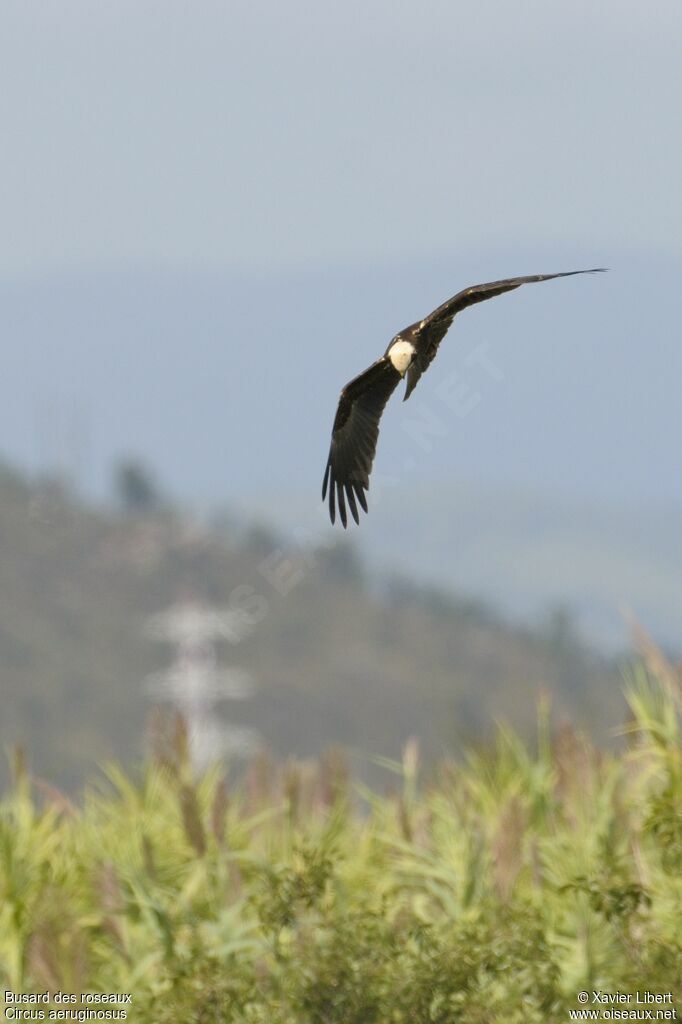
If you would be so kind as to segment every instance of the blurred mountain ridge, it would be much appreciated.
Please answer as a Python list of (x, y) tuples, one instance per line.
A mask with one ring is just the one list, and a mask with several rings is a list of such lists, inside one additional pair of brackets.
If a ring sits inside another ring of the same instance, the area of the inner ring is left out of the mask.
[(551, 695), (557, 719), (566, 714), (604, 743), (623, 715), (618, 668), (580, 642), (567, 615), (556, 609), (537, 630), (511, 625), (484, 603), (398, 575), (379, 586), (355, 547), (337, 534), (313, 548), (296, 547), (266, 525), (209, 527), (167, 507), (128, 515), (90, 506), (59, 485), (33, 482), (6, 468), (0, 481), (0, 570), (2, 695), (1, 743), (25, 745), (35, 770), (65, 785), (75, 787), (94, 764), (115, 757), (130, 761), (142, 757), (149, 706), (141, 685), (145, 676), (168, 665), (168, 652), (144, 636), (148, 618), (188, 594), (221, 608), (236, 601), (253, 619), (241, 643), (220, 646), (219, 663), (246, 669), (257, 683), (255, 697), (219, 710), (233, 724), (256, 728), (275, 755), (313, 756), (335, 742), (354, 750), (364, 772), (375, 755), (397, 757), (409, 735), (419, 736), (427, 759), (485, 739), (497, 718), (508, 719), (528, 736), (534, 731), (536, 698), (541, 691)]
[[(433, 586), (476, 595), (517, 623), (538, 624), (551, 606), (569, 609), (582, 635), (601, 650), (614, 656), (629, 645), (628, 613), (645, 623), (657, 640), (674, 654), (682, 649), (682, 549), (679, 538), (682, 504), (672, 501), (630, 503), (554, 494), (521, 484), (460, 480), (451, 483), (414, 479), (407, 472), (369, 493), (370, 512), (350, 534), (375, 576), (398, 571)], [(292, 534), (327, 535), (318, 494), (279, 493), (251, 496), (235, 505), (247, 516), (265, 516), (276, 506), (279, 526)]]

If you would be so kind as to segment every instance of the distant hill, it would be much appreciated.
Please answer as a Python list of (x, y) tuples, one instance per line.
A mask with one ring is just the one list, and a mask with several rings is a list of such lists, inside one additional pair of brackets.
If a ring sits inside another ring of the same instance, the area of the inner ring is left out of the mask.
[(222, 708), (231, 721), (254, 727), (277, 755), (310, 756), (337, 742), (356, 750), (362, 775), (371, 755), (397, 756), (408, 736), (419, 735), (427, 758), (486, 737), (495, 718), (507, 718), (528, 735), (533, 731), (536, 696), (542, 689), (553, 696), (555, 715), (568, 714), (603, 742), (623, 713), (616, 669), (575, 640), (569, 622), (559, 615), (537, 632), (508, 625), (488, 608), (443, 589), (423, 588), (403, 576), (378, 588), (367, 581), (365, 566), (351, 546), (291, 549), (266, 528), (209, 530), (170, 512), (131, 518), (85, 506), (58, 488), (32, 484), (5, 470), (0, 481), (0, 660), (3, 697), (0, 736), (3, 744), (22, 743), (36, 771), (69, 786), (77, 784), (94, 763), (113, 757), (136, 759), (142, 754), (149, 703), (140, 686), (144, 676), (169, 664), (169, 650), (149, 640), (142, 629), (148, 617), (189, 592), (220, 605), (231, 600), (258, 612), (248, 636), (237, 646), (223, 645), (220, 661), (251, 671), (259, 687), (253, 699)]
[[(561, 497), (538, 488), (467, 481), (437, 484), (411, 479), (408, 470), (384, 483), (379, 477), (369, 494), (370, 512), (354, 536), (373, 573), (401, 572), (442, 588), (478, 595), (516, 622), (540, 623), (550, 609), (560, 607), (570, 612), (584, 637), (611, 655), (629, 646), (629, 635), (623, 612), (630, 610), (672, 654), (682, 655), (682, 546), (679, 542), (680, 503), (626, 502)], [(277, 494), (277, 522), (293, 536), (300, 534), (326, 536), (325, 513), (316, 494)], [(267, 495), (243, 501), (244, 516), (265, 515), (275, 498)]]

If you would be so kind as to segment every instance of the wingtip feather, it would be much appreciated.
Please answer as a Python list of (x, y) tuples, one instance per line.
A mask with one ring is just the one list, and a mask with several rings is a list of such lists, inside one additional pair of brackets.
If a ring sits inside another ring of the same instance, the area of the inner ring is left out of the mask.
[(343, 488), (340, 484), (337, 483), (337, 496), (339, 512), (342, 524), (344, 528), (347, 528), (347, 513)]
[(348, 485), (346, 488), (346, 495), (352, 516), (356, 524), (359, 525), (359, 516), (355, 499), (355, 495), (352, 486)]
[(330, 517), (332, 525), (335, 523), (336, 513), (336, 506), (335, 489), (334, 482), (332, 481), (329, 494), (329, 505)]
[(368, 507), (363, 486), (358, 484), (354, 484), (354, 489), (359, 502), (364, 512), (368, 514)]

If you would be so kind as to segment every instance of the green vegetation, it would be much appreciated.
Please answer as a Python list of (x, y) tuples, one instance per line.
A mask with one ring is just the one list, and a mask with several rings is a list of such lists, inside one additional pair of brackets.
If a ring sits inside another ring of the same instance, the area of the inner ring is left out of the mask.
[(132, 992), (128, 1020), (239, 1024), (544, 1024), (566, 1021), (580, 990), (637, 991), (682, 994), (682, 751), (680, 727), (680, 672), (651, 654), (627, 681), (626, 696), (632, 713), (624, 751), (604, 754), (568, 725), (552, 735), (542, 701), (533, 751), (508, 728), (501, 728), (492, 751), (472, 753), (464, 763), (449, 762), (421, 780), (417, 741), (406, 744), (393, 793), (381, 796), (350, 784), (342, 754), (332, 750), (318, 762), (288, 762), (277, 769), (262, 756), (230, 788), (218, 769), (198, 778), (191, 771), (181, 722), (170, 739), (159, 729), (153, 759), (139, 781), (111, 766), (106, 784), (90, 787), (80, 808), (43, 783), (36, 785), (16, 758), (13, 787), (0, 808), (0, 984), (11, 991)]

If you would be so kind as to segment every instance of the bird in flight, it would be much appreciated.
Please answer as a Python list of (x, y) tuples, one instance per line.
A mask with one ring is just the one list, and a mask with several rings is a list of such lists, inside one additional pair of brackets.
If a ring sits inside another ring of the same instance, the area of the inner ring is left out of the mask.
[(358, 504), (367, 513), (366, 495), (379, 432), (379, 421), (387, 402), (402, 377), (408, 377), (403, 401), (407, 400), (436, 355), (438, 347), (451, 325), (455, 315), (469, 306), (513, 290), (522, 285), (586, 273), (602, 272), (605, 268), (586, 270), (518, 277), (472, 286), (461, 291), (438, 307), (423, 319), (405, 328), (393, 337), (384, 355), (342, 389), (332, 431), (332, 438), (322, 489), (323, 502), (329, 491), (329, 508), (331, 523), (335, 523), (337, 504), (343, 527), (347, 526), (347, 502), (354, 520), (359, 523)]

